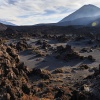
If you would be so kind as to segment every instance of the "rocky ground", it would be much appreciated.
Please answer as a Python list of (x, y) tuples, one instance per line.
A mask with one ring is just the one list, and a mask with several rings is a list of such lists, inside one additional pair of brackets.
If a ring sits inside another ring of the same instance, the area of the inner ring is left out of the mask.
[(0, 66), (1, 64), (0, 71), (0, 100), (100, 100), (99, 93), (100, 92), (99, 87), (99, 79), (100, 73), (99, 69), (100, 65), (99, 66), (100, 60), (99, 54), (100, 52), (99, 43), (95, 42), (97, 41), (92, 41), (86, 38), (87, 39), (78, 38), (74, 38), (74, 39), (68, 36), (49, 36), (48, 38), (45, 36), (40, 39), (41, 38), (30, 38), (14, 39), (10, 39), (5, 41), (4, 42), (2, 38), (0, 41)]

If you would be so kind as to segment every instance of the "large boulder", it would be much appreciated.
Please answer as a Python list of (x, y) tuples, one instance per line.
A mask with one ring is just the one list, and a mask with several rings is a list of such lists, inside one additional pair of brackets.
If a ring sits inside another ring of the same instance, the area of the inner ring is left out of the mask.
[(33, 68), (32, 72), (31, 73), (35, 75), (37, 75), (44, 79), (50, 79), (51, 77), (51, 73), (47, 70), (39, 69)]
[(18, 51), (22, 51), (28, 49), (29, 46), (26, 41), (21, 41), (16, 44), (16, 48)]

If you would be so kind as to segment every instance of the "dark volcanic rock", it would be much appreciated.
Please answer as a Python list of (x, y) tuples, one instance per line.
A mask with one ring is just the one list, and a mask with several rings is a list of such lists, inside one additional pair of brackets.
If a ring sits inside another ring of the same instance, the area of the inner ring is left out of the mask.
[(76, 52), (72, 49), (70, 45), (66, 45), (66, 47), (60, 46), (57, 47), (56, 52), (57, 53), (56, 57), (57, 59), (61, 59), (67, 61), (75, 59), (78, 59), (83, 60), (84, 58), (85, 57), (81, 56)]
[(51, 77), (51, 73), (47, 70), (39, 69), (33, 68), (32, 72), (31, 73), (31, 74), (40, 76), (41, 78), (46, 79), (50, 79)]
[(16, 49), (19, 51), (28, 49), (29, 46), (26, 41), (21, 41), (16, 44)]
[(27, 98), (32, 98), (28, 100), (35, 100), (33, 99), (34, 97), (30, 95), (31, 91), (31, 87), (32, 85), (30, 81), (29, 83), (29, 79), (27, 75), (29, 72), (30, 74), (30, 70), (28, 70), (27, 66), (23, 65), (25, 64), (20, 63), (20, 60), (17, 53), (17, 49), (16, 51), (13, 47), (7, 46), (2, 44), (1, 46), (0, 44), (0, 81), (1, 79), (0, 84), (0, 100), (26, 100), (26, 94), (28, 94)]

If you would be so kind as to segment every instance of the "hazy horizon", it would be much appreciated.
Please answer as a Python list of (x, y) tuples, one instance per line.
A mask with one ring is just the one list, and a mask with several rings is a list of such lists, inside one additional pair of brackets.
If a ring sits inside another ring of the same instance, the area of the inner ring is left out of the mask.
[(67, 16), (84, 5), (90, 4), (94, 5), (98, 7), (100, 6), (100, 2), (98, 0), (92, 1), (94, 0), (87, 0), (89, 1), (83, 0), (77, 0), (76, 2), (72, 0), (52, 0), (54, 1), (48, 0), (33, 0), (35, 1), (31, 0), (4, 0), (2, 1), (0, 0), (0, 13), (1, 11), (0, 20), (1, 20), (5, 21), (10, 22), (17, 25), (32, 25), (42, 23), (55, 23), (59, 21), (63, 18)]

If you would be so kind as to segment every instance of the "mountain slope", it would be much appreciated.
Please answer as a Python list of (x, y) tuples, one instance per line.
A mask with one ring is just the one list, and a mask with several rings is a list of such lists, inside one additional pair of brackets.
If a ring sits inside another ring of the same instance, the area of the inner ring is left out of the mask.
[(90, 5), (85, 5), (78, 10), (66, 17), (59, 22), (71, 21), (79, 18), (89, 17), (93, 16), (92, 17), (100, 16), (100, 8), (97, 7), (93, 5), (88, 4)]

